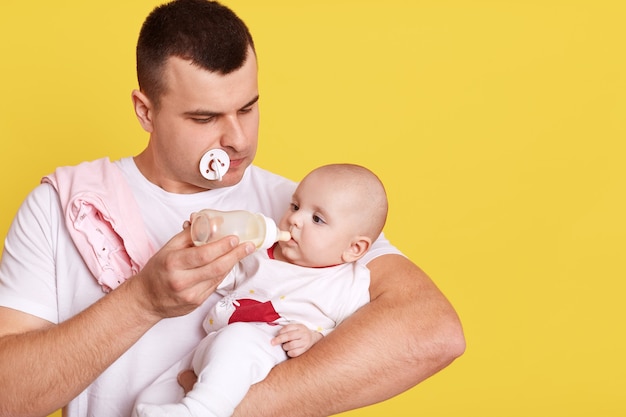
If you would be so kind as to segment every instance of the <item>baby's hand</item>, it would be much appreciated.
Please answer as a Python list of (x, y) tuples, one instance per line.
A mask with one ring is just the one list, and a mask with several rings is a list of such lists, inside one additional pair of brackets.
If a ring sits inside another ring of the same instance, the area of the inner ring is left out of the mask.
[(271, 340), (272, 345), (281, 345), (289, 357), (295, 357), (299, 356), (305, 352), (324, 336), (320, 333), (309, 329), (305, 326), (301, 324), (288, 324), (281, 328), (276, 337)]

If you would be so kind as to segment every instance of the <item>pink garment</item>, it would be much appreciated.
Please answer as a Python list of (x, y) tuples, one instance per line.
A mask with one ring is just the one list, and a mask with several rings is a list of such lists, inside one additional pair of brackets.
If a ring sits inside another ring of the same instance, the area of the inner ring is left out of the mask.
[(140, 271), (155, 252), (147, 237), (139, 209), (130, 189), (119, 168), (106, 158), (90, 162), (84, 162), (76, 166), (56, 168), (56, 172), (43, 178), (41, 183), (49, 183), (55, 188), (59, 196), (68, 231), (88, 268), (101, 286), (104, 292), (109, 292)]

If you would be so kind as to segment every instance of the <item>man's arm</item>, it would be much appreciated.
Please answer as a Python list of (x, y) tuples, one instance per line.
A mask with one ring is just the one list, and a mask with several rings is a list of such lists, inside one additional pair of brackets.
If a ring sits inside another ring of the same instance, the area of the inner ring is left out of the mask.
[[(49, 414), (65, 405), (78, 394), (158, 320), (149, 314), (138, 314), (139, 307), (130, 295), (129, 285), (125, 284), (118, 289), (78, 315), (63, 323), (56, 325), (27, 314), (6, 308), (0, 308), (0, 319), (2, 335), (0, 339), (0, 391), (0, 416), (40, 416)], [(107, 318), (124, 317), (124, 322)]]
[(386, 400), (414, 386), (445, 367), (464, 352), (465, 342), (460, 322), (453, 308), (429, 277), (409, 260), (399, 255), (385, 255), (375, 259), (368, 264), (371, 274), (371, 302), (363, 307), (301, 356), (284, 362), (272, 370), (265, 380), (253, 386), (244, 400), (236, 410), (235, 417), (265, 416), (326, 416)]
[(208, 297), (233, 265), (251, 251), (250, 245), (237, 245), (237, 240), (231, 237), (200, 247), (193, 247), (186, 230), (176, 236), (155, 255), (140, 273), (71, 319), (56, 325), (22, 312), (0, 307), (0, 401), (0, 416), (40, 416), (50, 413), (66, 404), (83, 390), (147, 331), (162, 318), (182, 315), (192, 311)]

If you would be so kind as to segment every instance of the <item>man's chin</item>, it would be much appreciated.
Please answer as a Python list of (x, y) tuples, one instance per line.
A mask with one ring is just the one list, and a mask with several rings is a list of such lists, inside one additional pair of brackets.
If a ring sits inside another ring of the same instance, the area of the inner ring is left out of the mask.
[(242, 179), (242, 175), (236, 172), (229, 172), (220, 180), (206, 180), (205, 183), (207, 189), (216, 189), (230, 187), (235, 185), (239, 183)]

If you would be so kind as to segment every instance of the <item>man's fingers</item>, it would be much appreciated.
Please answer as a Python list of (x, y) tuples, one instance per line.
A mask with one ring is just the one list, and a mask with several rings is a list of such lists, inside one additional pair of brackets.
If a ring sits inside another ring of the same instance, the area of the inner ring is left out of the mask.
[(222, 280), (233, 268), (235, 264), (255, 250), (253, 243), (247, 242), (237, 245), (237, 238), (224, 238), (222, 240), (195, 248), (190, 248), (189, 253), (190, 258), (187, 262), (185, 276), (180, 283), (202, 297), (208, 296), (208, 293), (212, 293)]
[(160, 250), (153, 257), (140, 272), (142, 286), (156, 312), (164, 317), (170, 317), (185, 314), (204, 302), (238, 261), (254, 250), (254, 245), (249, 242), (239, 245), (237, 237), (230, 236), (208, 244), (196, 247), (191, 242), (189, 231), (185, 230), (178, 233)]
[(189, 253), (196, 258), (199, 264), (205, 264), (210, 263), (221, 257), (236, 248), (239, 242), (236, 236), (227, 236), (219, 240), (195, 247), (190, 248)]

